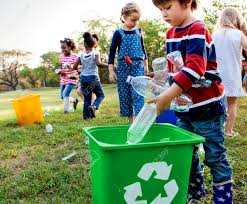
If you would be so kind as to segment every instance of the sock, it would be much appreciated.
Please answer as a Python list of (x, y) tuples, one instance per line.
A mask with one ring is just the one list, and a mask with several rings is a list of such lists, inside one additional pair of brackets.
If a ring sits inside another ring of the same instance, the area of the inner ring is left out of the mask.
[(69, 97), (64, 97), (63, 102), (64, 100), (64, 111), (67, 112), (69, 111)]
[(69, 102), (72, 103), (76, 100), (74, 98), (70, 96), (69, 98)]

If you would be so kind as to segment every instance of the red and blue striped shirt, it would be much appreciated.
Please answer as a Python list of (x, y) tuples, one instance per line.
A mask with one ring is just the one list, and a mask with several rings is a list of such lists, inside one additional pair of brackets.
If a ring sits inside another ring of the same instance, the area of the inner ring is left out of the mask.
[[(180, 51), (182, 55), (184, 63), (184, 66), (181, 71), (177, 72), (173, 78), (173, 81), (182, 88), (185, 92), (191, 96), (193, 103), (192, 108), (199, 107), (217, 101), (221, 100), (224, 94), (224, 88), (222, 84), (217, 80), (213, 81), (210, 87), (206, 88), (202, 87), (198, 88), (192, 88), (192, 83), (204, 76), (211, 76), (217, 78), (218, 76), (215, 48), (210, 33), (202, 21), (195, 21), (195, 22), (182, 28), (173, 27), (169, 29), (166, 35), (167, 54), (174, 51)], [(170, 72), (174, 72), (172, 63), (168, 62), (168, 67)]]

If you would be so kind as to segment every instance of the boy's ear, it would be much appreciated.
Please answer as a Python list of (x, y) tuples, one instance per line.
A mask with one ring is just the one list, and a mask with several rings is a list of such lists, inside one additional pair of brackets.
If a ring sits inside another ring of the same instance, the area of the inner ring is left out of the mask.
[(184, 2), (182, 6), (184, 7), (182, 8), (189, 8), (187, 7), (191, 8), (191, 7), (193, 0), (188, 0)]

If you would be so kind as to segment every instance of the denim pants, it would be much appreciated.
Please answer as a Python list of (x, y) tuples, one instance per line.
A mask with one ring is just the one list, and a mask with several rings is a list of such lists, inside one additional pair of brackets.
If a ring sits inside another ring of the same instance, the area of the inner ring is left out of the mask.
[[(88, 107), (92, 105), (93, 106), (94, 106), (96, 110), (98, 109), (100, 104), (104, 98), (105, 97), (104, 94), (101, 83), (100, 82), (98, 76), (94, 75), (84, 76), (86, 75), (81, 75), (80, 78), (80, 82), (81, 90), (84, 96), (83, 116), (85, 119), (89, 118), (89, 116)], [(92, 93), (95, 93), (96, 97), (95, 101), (91, 105), (92, 97)]]
[(69, 97), (72, 90), (73, 90), (74, 84), (61, 84), (60, 89), (61, 100), (62, 99), (66, 98), (64, 97)]
[[(226, 118), (226, 114), (225, 113), (218, 115), (207, 120), (192, 121), (187, 117), (182, 117), (177, 119), (177, 123), (178, 127), (179, 127), (204, 137), (206, 141), (203, 145), (204, 150), (205, 154), (204, 164), (208, 166), (210, 169), (213, 180), (214, 183), (218, 183), (225, 182), (231, 180), (231, 174), (232, 176), (231, 168), (225, 153), (226, 149), (224, 146), (224, 123)], [(202, 166), (199, 161), (198, 150), (197, 145), (194, 149), (193, 154), (191, 170), (191, 177), (196, 174), (202, 171)]]

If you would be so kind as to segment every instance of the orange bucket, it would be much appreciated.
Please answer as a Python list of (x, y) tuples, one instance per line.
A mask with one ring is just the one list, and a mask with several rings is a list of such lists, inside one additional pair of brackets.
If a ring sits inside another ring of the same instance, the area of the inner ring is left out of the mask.
[(40, 95), (27, 95), (16, 99), (12, 100), (12, 105), (15, 111), (19, 125), (26, 125), (34, 123), (42, 122), (43, 120), (43, 116), (42, 112), (40, 99)]

